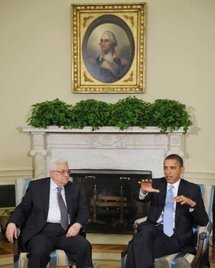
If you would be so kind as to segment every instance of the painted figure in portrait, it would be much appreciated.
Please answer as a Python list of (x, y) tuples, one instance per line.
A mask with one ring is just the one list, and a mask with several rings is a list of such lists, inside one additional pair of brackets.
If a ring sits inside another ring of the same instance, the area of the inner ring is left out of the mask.
[(88, 38), (85, 39), (84, 52), (84, 61), (89, 72), (94, 78), (101, 82), (106, 83), (113, 83), (121, 79), (128, 71), (131, 65), (133, 59), (134, 49), (133, 43), (130, 40), (125, 29), (115, 24), (110, 23), (100, 24), (98, 27), (96, 27), (88, 34)]
[(126, 68), (128, 65), (128, 61), (124, 58), (119, 57), (116, 52), (117, 42), (117, 40), (113, 32), (109, 31), (105, 31), (101, 36), (101, 38), (99, 44), (101, 49), (101, 53), (94, 59), (91, 59), (90, 63), (93, 65), (93, 75), (96, 79), (106, 83), (109, 83), (114, 82), (122, 77), (125, 73)]

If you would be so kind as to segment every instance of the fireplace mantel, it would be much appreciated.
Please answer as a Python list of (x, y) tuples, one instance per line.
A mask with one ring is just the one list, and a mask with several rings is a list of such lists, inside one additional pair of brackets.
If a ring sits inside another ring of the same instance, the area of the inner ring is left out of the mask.
[(160, 177), (163, 173), (162, 163), (163, 159), (167, 154), (176, 153), (182, 156), (184, 155), (184, 132), (182, 129), (172, 132), (162, 133), (158, 127), (148, 127), (144, 129), (137, 127), (131, 127), (125, 130), (121, 130), (115, 127), (104, 127), (93, 131), (91, 127), (86, 127), (82, 129), (67, 129), (51, 126), (46, 129), (27, 127), (23, 127), (22, 131), (30, 134), (31, 138), (31, 144), (30, 153), (33, 158), (34, 174), (34, 178), (40, 178), (48, 175), (48, 165), (53, 159), (60, 158), (67, 159), (71, 168), (78, 169), (104, 169), (151, 170), (153, 177)]

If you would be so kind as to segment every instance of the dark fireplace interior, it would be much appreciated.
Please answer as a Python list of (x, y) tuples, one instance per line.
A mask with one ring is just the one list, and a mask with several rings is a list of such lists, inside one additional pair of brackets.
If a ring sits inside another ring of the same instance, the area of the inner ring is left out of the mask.
[(4, 208), (15, 207), (15, 185), (0, 185), (0, 208)]
[(90, 214), (90, 218), (86, 230), (87, 232), (96, 233), (106, 233), (129, 234), (133, 232), (132, 226), (135, 219), (146, 216), (147, 212), (148, 204), (138, 202), (133, 199), (133, 194), (139, 187), (138, 181), (142, 179), (149, 179), (153, 177), (151, 171), (139, 170), (112, 170), (108, 169), (104, 170), (94, 169), (80, 169), (78, 170), (71, 170), (71, 176), (74, 182), (80, 185), (85, 201), (89, 206)]

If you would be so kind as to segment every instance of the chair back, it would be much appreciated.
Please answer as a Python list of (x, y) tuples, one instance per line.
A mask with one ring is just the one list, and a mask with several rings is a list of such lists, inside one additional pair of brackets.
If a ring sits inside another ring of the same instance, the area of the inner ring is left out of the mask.
[(205, 209), (208, 215), (209, 219), (209, 221), (207, 225), (202, 227), (203, 226), (199, 226), (198, 229), (198, 234), (202, 233), (200, 232), (205, 232), (207, 236), (206, 237), (204, 241), (203, 250), (204, 253), (208, 249), (210, 234), (212, 230), (213, 225), (212, 223), (213, 211), (212, 213), (213, 207), (214, 190), (214, 186), (212, 185), (199, 184), (200, 187), (202, 192), (203, 202), (204, 200)]
[(16, 206), (20, 203), (23, 197), (24, 196), (29, 184), (29, 182), (32, 180), (29, 178), (26, 178), (22, 179), (16, 179), (15, 184), (15, 196)]

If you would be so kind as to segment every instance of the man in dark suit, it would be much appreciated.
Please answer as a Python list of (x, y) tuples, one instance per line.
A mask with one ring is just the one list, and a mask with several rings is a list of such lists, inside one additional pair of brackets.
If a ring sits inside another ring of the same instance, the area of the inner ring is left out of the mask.
[[(151, 201), (146, 222), (140, 226), (139, 231), (129, 243), (126, 264), (126, 268), (154, 268), (154, 259), (160, 257), (177, 252), (181, 250), (185, 250), (185, 247), (191, 249), (193, 238), (193, 228), (198, 225), (203, 226), (207, 225), (208, 221), (208, 216), (205, 210), (200, 188), (198, 185), (187, 181), (181, 178), (181, 175), (184, 171), (183, 160), (178, 154), (171, 154), (165, 158), (163, 166), (165, 178), (149, 180), (143, 180), (139, 182), (140, 186), (140, 190), (135, 194), (135, 198), (140, 201), (145, 202)], [(166, 235), (164, 220), (167, 209), (166, 202), (165, 200), (167, 195), (168, 187), (170, 187), (173, 194), (172, 200), (173, 216), (171, 230), (172, 228), (172, 233)]]
[[(67, 161), (63, 160), (57, 160), (51, 164), (49, 169), (50, 177), (31, 181), (25, 195), (20, 203), (15, 209), (10, 219), (6, 232), (7, 239), (13, 244), (14, 238), (18, 238), (18, 227), (22, 230), (19, 239), (21, 249), (29, 252), (29, 256), (28, 268), (45, 268), (50, 259), (49, 254), (55, 248), (64, 250), (70, 259), (75, 261), (77, 268), (93, 268), (91, 253), (91, 245), (80, 233), (81, 228), (85, 225), (88, 219), (89, 215), (88, 209), (83, 202), (79, 187), (69, 180), (69, 167)], [(65, 210), (66, 226), (62, 227), (61, 210), (58, 201), (58, 196), (57, 192), (59, 187), (64, 203)]]

